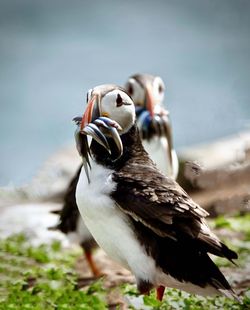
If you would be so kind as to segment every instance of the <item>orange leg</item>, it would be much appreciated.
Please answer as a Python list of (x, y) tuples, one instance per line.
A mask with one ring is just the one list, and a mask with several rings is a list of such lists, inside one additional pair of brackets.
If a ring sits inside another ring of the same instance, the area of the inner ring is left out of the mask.
[(158, 286), (156, 290), (157, 294), (157, 299), (160, 301), (162, 301), (165, 289), (165, 287), (163, 286), (159, 286), (159, 288)]
[(92, 272), (95, 277), (100, 277), (102, 275), (97, 266), (96, 265), (93, 260), (91, 251), (87, 252), (86, 250), (85, 252), (85, 256), (90, 268)]

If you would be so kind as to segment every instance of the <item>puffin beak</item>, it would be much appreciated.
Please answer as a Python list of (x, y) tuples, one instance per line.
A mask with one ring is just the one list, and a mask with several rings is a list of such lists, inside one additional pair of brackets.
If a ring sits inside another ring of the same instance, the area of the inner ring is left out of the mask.
[(82, 131), (84, 127), (90, 123), (92, 118), (93, 110), (94, 106), (97, 101), (97, 95), (93, 95), (93, 96), (89, 102), (88, 101), (87, 107), (84, 114), (83, 115), (81, 123), (80, 130)]
[(152, 87), (149, 85), (147, 85), (146, 88), (146, 108), (149, 112), (151, 117), (153, 118), (154, 114), (154, 107), (152, 95)]
[[(107, 150), (110, 155), (111, 153), (110, 146), (105, 135), (107, 133), (111, 135), (118, 149), (118, 153), (116, 159), (118, 159), (123, 153), (123, 145), (120, 137), (118, 131), (122, 130), (121, 126), (115, 121), (103, 116), (100, 116), (100, 109), (99, 96), (98, 94), (94, 94), (87, 104), (87, 106), (80, 123), (80, 133), (86, 135), (90, 136)], [(103, 131), (100, 130), (101, 126), (103, 129)], [(80, 118), (75, 119), (79, 120)]]
[(88, 103), (85, 111), (82, 118), (80, 128), (80, 132), (86, 135), (90, 136), (100, 144), (101, 144), (110, 154), (111, 152), (109, 145), (105, 136), (95, 124), (91, 123), (92, 122), (93, 112), (95, 107), (98, 103), (98, 97), (97, 95), (93, 95), (93, 96)]

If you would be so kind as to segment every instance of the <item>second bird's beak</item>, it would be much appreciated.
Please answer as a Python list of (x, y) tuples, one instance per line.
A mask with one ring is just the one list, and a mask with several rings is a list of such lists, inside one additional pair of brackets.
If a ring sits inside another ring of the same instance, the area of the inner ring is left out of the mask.
[(145, 100), (146, 98), (146, 108), (149, 112), (151, 117), (153, 118), (154, 116), (154, 103), (152, 91), (152, 86), (149, 84), (148, 84), (145, 89), (146, 96)]

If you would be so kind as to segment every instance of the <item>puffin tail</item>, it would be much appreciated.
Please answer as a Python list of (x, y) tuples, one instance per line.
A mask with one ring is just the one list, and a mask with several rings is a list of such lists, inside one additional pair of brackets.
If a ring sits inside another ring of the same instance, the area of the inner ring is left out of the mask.
[(238, 258), (238, 254), (234, 251), (228, 248), (225, 244), (221, 243), (221, 251), (222, 255), (230, 261), (235, 265), (237, 265), (233, 260), (233, 259), (237, 259)]
[(227, 259), (234, 264), (237, 265), (233, 260), (238, 258), (238, 256), (236, 252), (230, 249), (216, 237), (207, 235), (207, 236), (202, 235), (201, 241), (205, 247), (205, 248), (207, 252), (217, 256), (226, 258)]
[(242, 304), (242, 300), (236, 293), (233, 289), (228, 290), (218, 289), (222, 295), (223, 295), (228, 298), (233, 299), (235, 300), (241, 304)]
[(48, 230), (53, 231), (60, 230), (60, 224), (56, 224), (55, 226), (51, 226), (47, 227)]
[[(48, 230), (53, 231), (60, 230), (60, 223), (56, 224), (57, 225), (47, 227)], [(61, 215), (61, 209), (54, 209), (56, 210), (51, 210), (50, 213), (53, 214), (57, 215)]]
[(57, 209), (55, 210), (51, 210), (50, 213), (53, 214), (60, 215), (61, 213), (61, 209)]
[(214, 270), (215, 272), (210, 281), (210, 284), (214, 287), (219, 291), (221, 295), (223, 295), (228, 298), (233, 299), (241, 303), (242, 303), (241, 299), (238, 297), (236, 293), (228, 282), (227, 280), (216, 265), (213, 262), (214, 266)]

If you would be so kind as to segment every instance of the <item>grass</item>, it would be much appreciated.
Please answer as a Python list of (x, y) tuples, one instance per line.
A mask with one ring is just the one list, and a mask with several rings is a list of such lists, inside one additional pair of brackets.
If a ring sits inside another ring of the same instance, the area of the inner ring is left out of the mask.
[(181, 309), (190, 310), (202, 310), (206, 309), (213, 310), (237, 310), (250, 309), (250, 291), (246, 292), (243, 298), (243, 303), (239, 305), (239, 302), (229, 299), (225, 297), (205, 298), (200, 296), (192, 295), (178, 290), (172, 289), (167, 289), (164, 296), (163, 302), (159, 302), (159, 301), (155, 299), (155, 293), (152, 293), (148, 296), (144, 296), (143, 300), (145, 305), (149, 306), (153, 309), (166, 310), (177, 310)]
[(15, 309), (32, 309), (36, 310), (45, 309), (101, 309), (107, 309), (101, 282), (94, 283), (84, 290), (77, 289), (77, 275), (74, 269), (75, 263), (80, 254), (80, 252), (62, 250), (59, 242), (55, 242), (50, 245), (42, 245), (35, 247), (29, 245), (28, 240), (22, 235), (16, 235), (4, 240), (0, 240), (0, 250), (1, 254), (0, 259), (0, 310)]
[(222, 216), (222, 215), (216, 218), (215, 220), (211, 221), (211, 225), (215, 228), (226, 228), (236, 232), (240, 232), (244, 234), (244, 240), (250, 241), (250, 214), (247, 214), (243, 215), (238, 215), (234, 217), (228, 217)]
[[(109, 309), (105, 298), (109, 292), (103, 288), (102, 280), (97, 281), (88, 286), (83, 289), (79, 289), (77, 283), (78, 276), (75, 270), (75, 265), (77, 260), (81, 254), (81, 250), (69, 249), (62, 249), (60, 242), (54, 242), (49, 245), (32, 246), (27, 238), (22, 235), (15, 235), (5, 239), (0, 239), (0, 310), (19, 309), (30, 309), (35, 310), (46, 309), (50, 310), (55, 309), (61, 310), (66, 309)], [(243, 303), (239, 304), (238, 302), (224, 297), (208, 298), (204, 298), (187, 294), (187, 293), (172, 289), (167, 289), (162, 303), (156, 300), (154, 291), (149, 295), (142, 298), (143, 304), (151, 309), (169, 310), (176, 309), (194, 310), (209, 309), (231, 309), (250, 309), (250, 290), (246, 291), (242, 299)], [(225, 218), (221, 217), (210, 222), (214, 228), (221, 230), (225, 229), (237, 233), (241, 233), (241, 241), (237, 238), (231, 238), (230, 242), (226, 241), (240, 254), (239, 264), (242, 268), (249, 260), (250, 249), (249, 245), (250, 227), (250, 217), (248, 215), (231, 218)], [(121, 293), (131, 299), (138, 296), (134, 285), (125, 284), (120, 287)], [(234, 268), (231, 263), (225, 264), (226, 260), (220, 259), (215, 261), (223, 266)]]
[[(250, 214), (243, 215), (238, 215), (234, 217), (230, 217), (220, 216), (215, 219), (209, 221), (211, 228), (215, 229), (219, 232), (225, 230), (230, 233), (226, 239), (222, 237), (223, 242), (227, 244), (230, 248), (237, 252), (239, 257), (238, 256), (237, 265), (240, 267), (244, 267), (248, 262), (250, 265)], [(215, 262), (221, 267), (232, 267), (232, 264), (228, 261), (222, 258), (216, 257)]]

